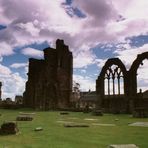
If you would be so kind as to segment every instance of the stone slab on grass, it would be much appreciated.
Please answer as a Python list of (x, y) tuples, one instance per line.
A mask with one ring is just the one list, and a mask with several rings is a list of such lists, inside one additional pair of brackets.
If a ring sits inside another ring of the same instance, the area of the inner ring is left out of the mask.
[(64, 127), (70, 128), (79, 127), (77, 128), (85, 127), (89, 127), (89, 125), (85, 124), (64, 124)]
[(117, 126), (114, 124), (109, 124), (97, 123), (92, 123), (92, 125), (101, 126)]
[(134, 144), (121, 144), (119, 145), (111, 145), (107, 148), (140, 148)]
[(37, 113), (31, 112), (32, 113), (27, 112), (19, 112), (20, 115), (35, 115)]
[(36, 131), (42, 131), (44, 129), (41, 127), (37, 127), (33, 130)]
[(20, 115), (16, 117), (16, 121), (32, 121), (33, 119), (33, 117), (26, 115)]
[(148, 127), (148, 122), (137, 122), (129, 124), (129, 126), (137, 126), (144, 127)]
[(99, 119), (90, 118), (86, 118), (83, 120), (92, 121), (97, 121)]

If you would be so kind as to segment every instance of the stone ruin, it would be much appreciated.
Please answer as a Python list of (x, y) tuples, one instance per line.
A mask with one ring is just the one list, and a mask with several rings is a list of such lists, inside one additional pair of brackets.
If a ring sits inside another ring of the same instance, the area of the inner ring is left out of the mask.
[(20, 112), (18, 116), (16, 117), (16, 121), (32, 121), (34, 118), (35, 113), (28, 113)]
[(0, 132), (1, 135), (10, 134), (16, 134), (19, 130), (17, 126), (17, 123), (14, 121), (7, 121), (9, 122), (5, 122), (1, 125)]
[(130, 69), (127, 71), (125, 66), (119, 58), (116, 58), (108, 59), (101, 71), (101, 72), (96, 81), (96, 86), (97, 98), (98, 102), (96, 107), (101, 108), (105, 111), (103, 112), (116, 113), (134, 113), (136, 117), (148, 117), (148, 97), (146, 98), (143, 97), (141, 91), (139, 94), (137, 91), (137, 71), (139, 67), (143, 60), (148, 59), (148, 52), (144, 52), (146, 53), (139, 54), (133, 63)]
[(69, 51), (69, 46), (65, 45), (63, 40), (58, 39), (56, 42), (56, 49), (51, 48), (49, 47), (45, 49), (44, 50), (44, 59), (39, 60), (37, 59), (30, 58), (29, 61), (29, 65), (28, 80), (26, 83), (26, 88), (23, 96), (24, 106), (27, 107), (44, 110), (55, 109), (69, 108), (70, 104), (70, 98), (72, 90), (72, 83), (73, 63), (73, 59), (72, 52)]
[(16, 117), (16, 121), (32, 121), (33, 119), (33, 117), (32, 116), (24, 115), (20, 115)]
[[(65, 45), (63, 40), (56, 40), (56, 49), (51, 48), (49, 47), (44, 50), (44, 59), (37, 59), (29, 58), (29, 64), (28, 81), (26, 82), (26, 86), (25, 91), (23, 95), (23, 107), (29, 107), (35, 109), (47, 110), (52, 109), (70, 109), (70, 98), (72, 95), (72, 85), (73, 63), (73, 57), (72, 52), (69, 51), (69, 46)], [(112, 58), (107, 60), (100, 73), (96, 81), (96, 92), (97, 94), (96, 110), (98, 110), (100, 115), (101, 110), (110, 113), (133, 113), (133, 117), (148, 117), (148, 96), (143, 98), (143, 93), (137, 93), (137, 71), (139, 67), (143, 60), (148, 59), (148, 51), (138, 55), (128, 71), (122, 61), (118, 58)], [(1, 88), (2, 84), (0, 81), (0, 100), (1, 98)]]

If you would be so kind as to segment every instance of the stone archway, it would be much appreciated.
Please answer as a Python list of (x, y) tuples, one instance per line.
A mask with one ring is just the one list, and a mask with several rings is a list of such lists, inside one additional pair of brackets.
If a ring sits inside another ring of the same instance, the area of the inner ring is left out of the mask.
[(129, 75), (130, 85), (130, 96), (133, 97), (137, 95), (137, 71), (139, 67), (143, 60), (148, 59), (148, 52), (144, 52), (144, 53), (137, 55), (137, 57), (133, 63), (129, 71)]
[(134, 116), (141, 117), (143, 117), (148, 116), (148, 108), (147, 110), (148, 104), (148, 99), (143, 97), (143, 94), (141, 93), (137, 93), (137, 71), (140, 65), (141, 63), (142, 65), (143, 60), (144, 60), (148, 59), (148, 52), (144, 52), (144, 53), (137, 55), (137, 57), (133, 63), (129, 71), (129, 78), (130, 82), (129, 80), (130, 85), (129, 86), (130, 92), (129, 97), (132, 102), (133, 106)]
[[(104, 79), (106, 74), (109, 80), (110, 76), (111, 73), (114, 80), (116, 74), (117, 77), (119, 81), (120, 80), (121, 72), (122, 72), (124, 80), (124, 93), (126, 94), (128, 93), (127, 86), (127, 72), (125, 67), (121, 60), (118, 58), (111, 58), (113, 59), (108, 59), (104, 66), (103, 67), (101, 71), (100, 75), (99, 75), (96, 83), (97, 85), (96, 89), (99, 95), (100, 94), (102, 96), (106, 95), (105, 94), (104, 87)], [(111, 69), (112, 64), (113, 65), (116, 65), (116, 68), (115, 69)]]
[[(138, 110), (137, 112), (141, 114), (141, 112), (144, 113), (142, 116), (146, 116), (145, 115), (144, 111), (146, 110), (148, 116), (148, 109), (147, 111), (148, 103), (148, 98), (143, 97), (143, 94), (141, 93), (137, 93), (137, 71), (140, 65), (143, 61), (148, 59), (148, 52), (144, 52), (144, 53), (138, 55), (134, 62), (133, 63), (129, 71), (126, 70), (125, 66), (120, 59), (116, 58), (108, 59), (101, 71), (101, 72), (96, 81), (96, 89), (98, 100), (98, 108), (104, 108), (104, 111), (108, 112), (112, 112), (127, 113), (132, 112), (136, 110)], [(124, 89), (124, 94), (121, 94), (120, 91), (120, 78), (123, 77)], [(107, 79), (108, 85), (108, 95), (105, 94), (105, 79)], [(114, 81), (116, 77), (117, 81), (118, 87), (116, 87), (118, 89), (118, 93), (115, 93), (115, 82)], [(111, 95), (110, 90), (110, 79), (112, 82), (113, 93)]]
[[(120, 112), (121, 110), (125, 110), (121, 112), (126, 112), (127, 108), (127, 105), (128, 97), (124, 97), (127, 96), (129, 92), (128, 87), (128, 73), (125, 67), (125, 66), (119, 58), (111, 58), (113, 59), (108, 59), (104, 66), (103, 67), (99, 76), (98, 75), (98, 79), (96, 81), (96, 89), (98, 97), (99, 105), (100, 106), (104, 108), (107, 112)], [(120, 85), (120, 81), (122, 77), (123, 79), (124, 88), (123, 86), (124, 92), (124, 94), (121, 94), (120, 91), (121, 90)], [(108, 83), (108, 95), (105, 94), (105, 79), (107, 79)], [(117, 85), (118, 93), (117, 95), (115, 88), (115, 85)], [(117, 84), (115, 84), (115, 79), (117, 79)], [(110, 86), (111, 84), (112, 86), (112, 91), (110, 87)], [(113, 93), (111, 95), (111, 90)]]

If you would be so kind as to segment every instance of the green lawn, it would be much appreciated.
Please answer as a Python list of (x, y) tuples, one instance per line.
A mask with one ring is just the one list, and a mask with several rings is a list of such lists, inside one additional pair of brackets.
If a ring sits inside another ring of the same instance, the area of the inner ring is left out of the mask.
[[(129, 115), (116, 115), (106, 114), (102, 117), (92, 116), (91, 114), (70, 112), (69, 115), (60, 115), (60, 112), (41, 112), (37, 111), (35, 115), (33, 121), (19, 121), (17, 122), (20, 132), (18, 135), (10, 135), (0, 136), (0, 148), (106, 148), (110, 144), (131, 144), (133, 143), (137, 145), (141, 148), (148, 148), (148, 127), (136, 127), (128, 126), (129, 123), (138, 122), (142, 121), (143, 122), (148, 122), (148, 119), (133, 118)], [(6, 120), (15, 120), (17, 116), (21, 110), (4, 110), (0, 109), (1, 116), (0, 117), (0, 125)], [(81, 123), (90, 125), (90, 127), (84, 128), (65, 128), (63, 125), (65, 120), (67, 122)], [(43, 126), (43, 131), (34, 132), (34, 128)], [(99, 124), (115, 124), (115, 126), (108, 126), (96, 125)], [(91, 120), (92, 118), (98, 120)], [(34, 112), (32, 111), (26, 111), (29, 112)], [(117, 120), (114, 119), (119, 119)]]

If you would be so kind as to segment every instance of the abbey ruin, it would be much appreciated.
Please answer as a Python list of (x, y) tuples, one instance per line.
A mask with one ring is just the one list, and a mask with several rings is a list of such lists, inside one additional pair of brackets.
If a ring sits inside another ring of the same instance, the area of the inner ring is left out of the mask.
[(144, 97), (142, 91), (137, 90), (137, 71), (141, 63), (142, 64), (143, 60), (148, 59), (148, 52), (144, 52), (144, 53), (137, 55), (137, 57), (132, 64), (131, 68), (127, 71), (125, 66), (119, 58), (116, 58), (108, 59), (102, 69), (101, 72), (96, 81), (96, 89), (98, 102), (98, 106), (100, 106), (105, 112), (118, 113), (130, 113), (134, 111), (140, 112), (139, 113), (143, 116), (148, 116), (148, 96)]
[(30, 58), (29, 61), (29, 65), (28, 80), (26, 83), (26, 88), (23, 97), (24, 101), (24, 105), (25, 107), (29, 107), (37, 109), (41, 109), (45, 110), (61, 108), (68, 108), (70, 104), (70, 98), (72, 90), (72, 83), (73, 63), (73, 59), (72, 52), (69, 51), (69, 47), (65, 45), (63, 40), (58, 39), (56, 42), (56, 49), (50, 48), (51, 47), (44, 49), (44, 59), (39, 60), (37, 59)]
[[(49, 47), (43, 50), (44, 54), (44, 59), (36, 59), (30, 58), (29, 63), (28, 80), (26, 83), (26, 87), (23, 96), (16, 96), (16, 104), (22, 107), (27, 107), (35, 109), (45, 110), (56, 109), (82, 109), (72, 105), (72, 103), (78, 106), (83, 106), (83, 109), (90, 106), (95, 106), (94, 108), (102, 110), (103, 112), (114, 113), (136, 113), (136, 116), (148, 117), (148, 90), (144, 94), (141, 90), (137, 90), (137, 71), (140, 65), (143, 64), (143, 60), (148, 59), (148, 51), (138, 55), (132, 64), (128, 71), (122, 61), (118, 58), (112, 58), (107, 60), (100, 73), (96, 81), (96, 91), (92, 92), (85, 92), (81, 93), (72, 92), (72, 88), (73, 64), (73, 57), (72, 52), (69, 51), (69, 46), (65, 45), (63, 40), (56, 40), (56, 48), (54, 49)], [(10, 98), (7, 98), (1, 105), (1, 106), (11, 107)], [(2, 83), (0, 83), (0, 100), (1, 98), (1, 89)]]

